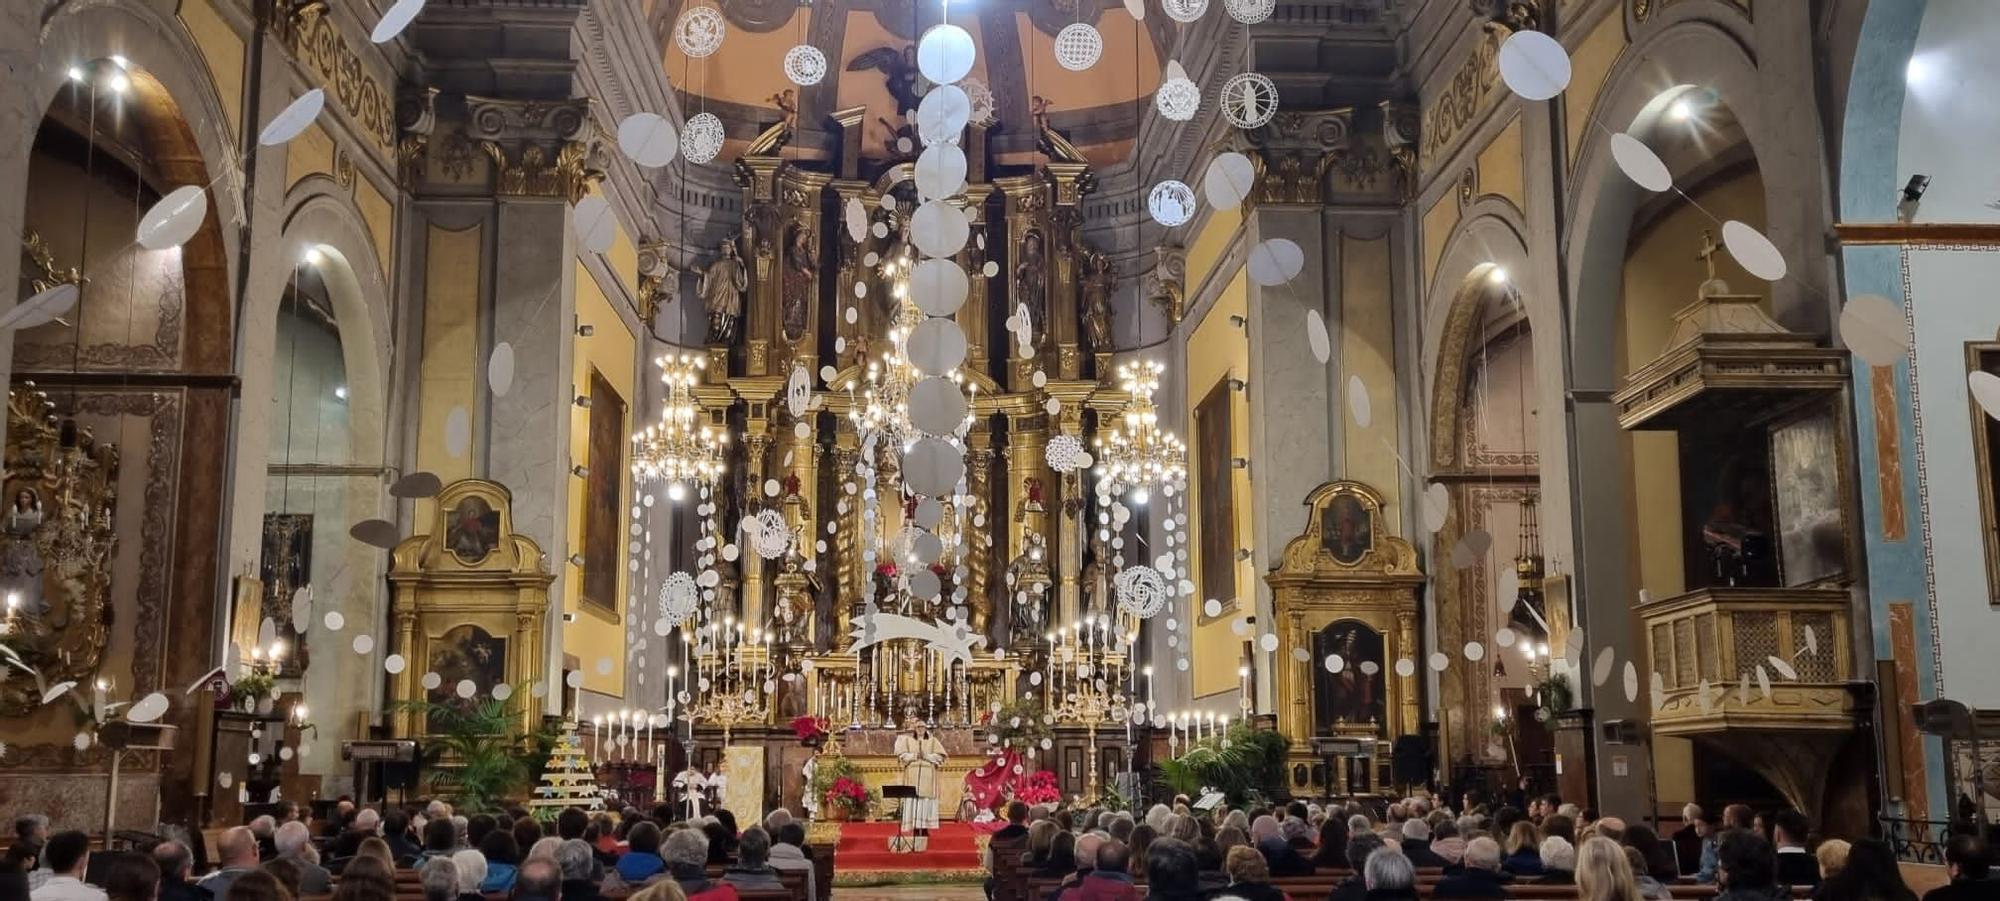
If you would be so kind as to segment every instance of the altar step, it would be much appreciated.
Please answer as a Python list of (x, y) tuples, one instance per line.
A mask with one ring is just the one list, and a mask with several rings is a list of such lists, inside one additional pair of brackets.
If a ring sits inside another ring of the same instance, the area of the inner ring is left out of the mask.
[(835, 849), (836, 869), (843, 874), (865, 871), (975, 871), (981, 869), (980, 845), (983, 838), (969, 824), (945, 822), (929, 836), (928, 851), (921, 853), (896, 853), (889, 850), (889, 842), (898, 833), (898, 824), (894, 822), (850, 823), (842, 824), (840, 840)]

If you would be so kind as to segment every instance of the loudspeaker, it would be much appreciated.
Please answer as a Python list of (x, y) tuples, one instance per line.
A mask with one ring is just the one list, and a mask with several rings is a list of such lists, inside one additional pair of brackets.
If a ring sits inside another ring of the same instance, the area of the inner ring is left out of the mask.
[(1408, 785), (1426, 783), (1430, 779), (1432, 767), (1432, 754), (1430, 742), (1420, 735), (1403, 735), (1395, 739), (1392, 752), (1392, 772), (1397, 785)]

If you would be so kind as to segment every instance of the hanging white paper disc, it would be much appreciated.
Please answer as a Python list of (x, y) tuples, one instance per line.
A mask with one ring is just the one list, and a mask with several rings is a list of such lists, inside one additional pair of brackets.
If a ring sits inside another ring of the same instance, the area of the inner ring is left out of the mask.
[(977, 52), (972, 37), (964, 28), (951, 24), (940, 24), (929, 29), (920, 39), (917, 52), (918, 71), (933, 82), (942, 85), (955, 83), (970, 73)]
[(1990, 417), (2000, 420), (2000, 377), (1983, 370), (1970, 372), (1967, 379), (1969, 392), (1981, 409)]
[(616, 236), (617, 221), (608, 201), (601, 195), (591, 195), (582, 199), (574, 206), (574, 223), (578, 240), (583, 248), (592, 253), (602, 254), (610, 249)]
[(425, 0), (400, 0), (387, 11), (371, 31), (371, 42), (378, 44), (385, 43), (394, 39), (405, 29), (424, 8)]
[(910, 389), (908, 405), (912, 423), (924, 432), (934, 435), (947, 435), (955, 432), (963, 422), (968, 411), (966, 397), (957, 384), (950, 379), (933, 375), (920, 381)]
[(920, 100), (916, 115), (916, 124), (919, 137), (927, 144), (954, 142), (959, 138), (970, 120), (972, 109), (970, 96), (961, 88), (955, 85), (945, 84), (933, 88)]
[(926, 198), (939, 199), (950, 197), (960, 192), (966, 184), (967, 162), (965, 154), (957, 145), (949, 143), (936, 143), (930, 145), (919, 157), (915, 167), (915, 181), (920, 194)]
[(395, 524), (381, 519), (368, 519), (355, 523), (350, 529), (350, 536), (365, 544), (385, 550), (393, 549), (399, 539)]
[(1639, 689), (1639, 676), (1635, 662), (1628, 660), (1625, 665), (1622, 678), (1624, 693), (1628, 703), (1636, 703)]
[(1190, 121), (1198, 111), (1200, 103), (1200, 88), (1191, 80), (1181, 76), (1164, 81), (1156, 91), (1154, 104), (1162, 116), (1172, 121)]
[(157, 720), (167, 711), (170, 702), (167, 696), (160, 692), (153, 692), (131, 705), (126, 712), (126, 720), (138, 723), (149, 723)]
[(925, 437), (917, 440), (903, 456), (903, 472), (905, 483), (911, 490), (921, 495), (940, 496), (950, 492), (964, 474), (964, 465), (960, 452), (950, 444), (938, 438)]
[(80, 296), (78, 285), (65, 283), (54, 286), (23, 301), (0, 316), (0, 331), (24, 330), (46, 324), (62, 316), (74, 308)]
[(1671, 174), (1664, 162), (1642, 141), (1628, 133), (1617, 133), (1610, 138), (1610, 147), (1614, 161), (1623, 173), (1635, 183), (1644, 189), (1655, 192), (1665, 191), (1673, 187)]
[(330, 631), (338, 632), (344, 629), (345, 622), (344, 617), (339, 611), (329, 611), (322, 617), (322, 622), (325, 628)]
[(494, 346), (489, 357), (487, 369), (487, 378), (489, 388), (495, 396), (504, 397), (511, 388), (515, 370), (515, 359), (514, 350), (509, 342), (501, 341)]
[(1249, 253), (1246, 266), (1248, 276), (1255, 283), (1262, 286), (1275, 286), (1288, 282), (1302, 272), (1305, 260), (1304, 251), (1297, 243), (1285, 238), (1272, 238), (1260, 242), (1252, 247)]
[(205, 219), (208, 201), (205, 188), (199, 185), (188, 185), (174, 190), (155, 203), (142, 218), (138, 227), (136, 239), (140, 245), (150, 250), (163, 250), (183, 245), (195, 235)]
[(462, 699), (470, 699), (476, 695), (477, 691), (476, 683), (469, 679), (462, 679), (455, 685), (455, 694)]
[(1102, 37), (1095, 27), (1086, 22), (1074, 22), (1062, 28), (1053, 39), (1053, 50), (1057, 63), (1066, 70), (1077, 72), (1088, 70), (1098, 62), (1103, 50)]
[(970, 235), (970, 223), (964, 212), (944, 201), (933, 199), (921, 204), (911, 218), (911, 239), (919, 251), (930, 257), (947, 257), (955, 254), (964, 247)]
[(1511, 628), (1503, 627), (1496, 631), (1494, 638), (1494, 643), (1503, 648), (1507, 648), (1514, 645), (1518, 639), (1517, 634)]
[(825, 76), (827, 69), (827, 60), (825, 54), (817, 48), (807, 44), (801, 44), (790, 49), (783, 58), (782, 65), (788, 80), (799, 86), (809, 86), (819, 83)]
[(386, 672), (393, 675), (403, 673), (407, 666), (406, 658), (399, 654), (390, 654), (383, 660), (383, 667)]
[(849, 236), (852, 241), (858, 243), (866, 239), (869, 223), (868, 214), (862, 201), (858, 198), (849, 198), (844, 207), (843, 219)]
[(690, 163), (705, 164), (714, 160), (722, 148), (725, 136), (724, 128), (720, 118), (712, 113), (703, 112), (686, 120), (681, 137), (681, 153)]
[(1600, 650), (1593, 662), (1591, 676), (1592, 684), (1595, 688), (1603, 686), (1610, 677), (1615, 663), (1615, 653), (1613, 647), (1607, 645)]
[(420, 471), (405, 475), (392, 484), (389, 489), (390, 496), (406, 499), (417, 499), (433, 497), (442, 490), (442, 481), (435, 473)]
[(362, 634), (354, 637), (351, 643), (351, 647), (354, 653), (365, 656), (372, 653), (374, 649), (374, 640), (371, 635)]
[(1183, 24), (1191, 24), (1199, 20), (1208, 7), (1208, 0), (1161, 0), (1162, 9), (1168, 17)]
[(1426, 531), (1436, 532), (1443, 528), (1448, 519), (1450, 508), (1450, 496), (1448, 488), (1441, 483), (1431, 482), (1424, 491), (1422, 512)]
[(907, 354), (913, 367), (925, 375), (942, 376), (956, 368), (964, 361), (967, 351), (967, 340), (961, 328), (950, 318), (932, 318), (920, 323), (913, 329), (906, 345)]
[(1437, 672), (1442, 672), (1448, 668), (1450, 663), (1450, 658), (1442, 652), (1433, 652), (1428, 659), (1429, 668)]
[(926, 497), (916, 505), (914, 520), (919, 527), (927, 529), (934, 529), (943, 519), (943, 508), (941, 503), (935, 498)]
[(1485, 648), (1483, 644), (1476, 641), (1466, 643), (1463, 650), (1463, 654), (1468, 661), (1475, 662), (1482, 660), (1485, 655)]
[(1225, 8), (1229, 15), (1242, 24), (1253, 25), (1268, 20), (1275, 11), (1276, 0), (1225, 0)]
[(1357, 427), (1366, 428), (1372, 423), (1372, 404), (1365, 384), (1358, 375), (1350, 375), (1347, 384), (1347, 397), (1350, 414)]
[(448, 413), (445, 423), (445, 446), (448, 454), (455, 459), (463, 458), (469, 450), (471, 432), (469, 416), (464, 407), (453, 407)]
[(1904, 359), (1909, 351), (1909, 324), (1901, 307), (1887, 298), (1879, 295), (1863, 295), (1850, 300), (1844, 306), (1839, 318), (1840, 338), (1847, 348), (1871, 367), (1889, 367)]
[(635, 163), (644, 167), (655, 168), (664, 166), (671, 162), (679, 151), (679, 137), (670, 121), (658, 114), (643, 112), (628, 117), (620, 123), (617, 134), (617, 142), (622, 152)]
[(1231, 77), (1219, 90), (1218, 101), (1225, 118), (1235, 127), (1247, 130), (1261, 127), (1271, 120), (1278, 108), (1278, 92), (1273, 80), (1259, 73), (1244, 72)]
[(1722, 234), (1724, 245), (1741, 266), (1753, 276), (1768, 281), (1777, 281), (1783, 278), (1787, 271), (1786, 261), (1773, 243), (1758, 230), (1736, 220), (1731, 220), (1723, 224)]
[(1232, 151), (1217, 155), (1206, 168), (1203, 180), (1204, 194), (1211, 205), (1220, 210), (1234, 209), (1245, 200), (1254, 186), (1255, 180), (1254, 166), (1246, 155)]
[(952, 259), (941, 258), (921, 261), (913, 269), (910, 276), (911, 299), (918, 309), (930, 316), (951, 316), (960, 309), (969, 295), (970, 281), (964, 270)]
[(920, 599), (929, 600), (937, 598), (941, 590), (941, 581), (935, 573), (925, 568), (912, 573), (909, 580), (909, 587), (910, 593)]
[(259, 144), (265, 146), (276, 146), (284, 144), (296, 137), (314, 122), (324, 108), (325, 102), (325, 93), (323, 89), (315, 88), (300, 96), (269, 121), (259, 135)]
[(701, 6), (685, 10), (676, 22), (674, 33), (675, 44), (690, 58), (704, 58), (714, 53), (720, 46), (726, 34), (726, 23), (720, 12), (713, 7)]
[(1416, 669), (1416, 665), (1414, 661), (1408, 658), (1403, 658), (1395, 662), (1394, 669), (1397, 675), (1406, 678), (1414, 675)]
[(1323, 318), (1317, 309), (1307, 310), (1306, 319), (1306, 331), (1311, 351), (1317, 362), (1327, 364), (1331, 358), (1330, 338)]
[(1341, 672), (1345, 667), (1345, 660), (1337, 654), (1329, 654), (1323, 661), (1324, 668), (1330, 673), (1337, 674)]
[(1571, 79), (1571, 62), (1568, 54), (1554, 38), (1537, 31), (1525, 30), (1516, 32), (1503, 43), (1498, 53), (1498, 64), (1503, 82), (1516, 94), (1527, 100), (1538, 101), (1553, 98), (1565, 89)]
[(1181, 181), (1169, 179), (1155, 184), (1148, 196), (1148, 211), (1152, 218), (1161, 225), (1171, 228), (1187, 223), (1194, 216), (1196, 200), (1193, 190)]

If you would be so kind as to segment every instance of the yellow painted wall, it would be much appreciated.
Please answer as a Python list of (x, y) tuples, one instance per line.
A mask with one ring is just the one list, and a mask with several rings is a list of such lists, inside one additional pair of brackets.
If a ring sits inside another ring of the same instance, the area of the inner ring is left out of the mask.
[(178, 15), (195, 42), (211, 74), (220, 101), (232, 133), (241, 135), (242, 103), (245, 63), (244, 42), (217, 13), (211, 0), (182, 0)]
[[(1626, 45), (1623, 16), (1615, 12), (1604, 16), (1572, 53), (1572, 75), (1570, 83), (1562, 97), (1566, 114), (1566, 137), (1570, 160), (1574, 161), (1584, 141), (1607, 138), (1603, 132), (1591, 129), (1598, 136), (1594, 138), (1584, 131), (1589, 127), (1594, 105), (1614, 64)], [(1613, 131), (1624, 129), (1628, 123), (1601, 123)]]
[(1448, 239), (1461, 217), (1457, 191), (1451, 191), (1442, 195), (1424, 214), (1421, 225), (1424, 258), (1423, 265), (1424, 286), (1428, 286), (1436, 276), (1437, 267)]
[[(634, 361), (637, 357), (636, 338), (623, 322), (597, 278), (579, 260), (575, 277), (577, 323), (595, 327), (591, 337), (576, 337), (572, 379), (578, 393), (588, 393), (593, 370), (601, 374), (626, 401), (623, 433), (629, 434), (636, 405)], [(575, 568), (564, 562), (570, 577), (564, 580), (563, 609), (576, 617), (565, 626), (563, 651), (579, 659), (586, 689), (618, 698), (624, 695), (625, 634), (622, 626), (628, 581), (626, 539), (622, 529), (618, 537), (617, 588), (614, 596), (615, 614), (607, 616), (602, 607), (580, 603), (581, 581)], [(602, 461), (589, 458), (589, 409), (570, 405), (570, 458), (594, 469), (605, 466), (617, 468), (623, 484), (617, 516), (620, 523), (628, 521), (623, 513), (632, 503), (627, 461)], [(582, 549), (586, 480), (569, 477), (567, 546), (572, 553)], [(607, 675), (598, 672), (598, 660), (610, 660), (612, 669)]]
[[(464, 408), (472, 425), (471, 446), (477, 447), (482, 424), (478, 417), (477, 379), (483, 368), (475, 363), (482, 358), (479, 341), (479, 299), (483, 292), (481, 255), (484, 242), (482, 225), (477, 224), (457, 232), (431, 225), (428, 230), (423, 318), (423, 346), (419, 364), (419, 392), (421, 411), (418, 428), (417, 469), (435, 473), (446, 483), (475, 475), (471, 454), (454, 458), (447, 449), (446, 422), (453, 408)], [(428, 511), (419, 510), (420, 517), (428, 516)]]
[[(1696, 256), (1704, 229), (1717, 229), (1707, 214), (1683, 203), (1632, 239), (1626, 260), (1616, 333), (1619, 372), (1627, 374), (1653, 360), (1665, 347), (1674, 313), (1694, 301), (1707, 272)], [(1627, 432), (1623, 443), (1631, 518), (1627, 529), (1632, 578), (1627, 596), (1635, 599), (1642, 588), (1658, 599), (1685, 592), (1680, 479), (1677, 432)], [(1765, 223), (1763, 187), (1759, 173), (1752, 171), (1698, 188), (1692, 195), (1696, 203), (1721, 219), (1739, 219), (1761, 230)], [(1694, 798), (1691, 745), (1687, 741), (1662, 738), (1654, 746), (1657, 793), (1662, 810), (1675, 809)], [(1767, 284), (1743, 271), (1725, 252), (1715, 255), (1717, 273), (1739, 293), (1763, 292)], [(1635, 625), (1632, 639), (1642, 647), (1644, 639)]]
[[(1246, 332), (1230, 323), (1230, 317), (1247, 314), (1247, 276), (1239, 267), (1209, 311), (1189, 335), (1187, 350), (1187, 395), (1184, 421), (1193, 429), (1193, 410), (1218, 383), (1232, 377), (1248, 379), (1249, 351)], [(1229, 627), (1236, 618), (1253, 614), (1257, 574), (1254, 560), (1234, 561), (1236, 598), (1216, 598), (1227, 606), (1235, 599), (1239, 603), (1211, 622), (1198, 615), (1191, 658), (1192, 696), (1199, 697), (1236, 688), (1242, 638)], [(1231, 470), (1238, 547), (1251, 547), (1254, 543), (1253, 491), (1248, 470)], [(1249, 456), (1250, 443), (1249, 409), (1246, 392), (1231, 392), (1231, 456)], [(1198, 485), (1189, 510), (1188, 536), (1200, 536), (1206, 503)], [(1190, 576), (1197, 586), (1203, 584), (1200, 554), (1190, 554)], [(1189, 470), (1200, 473), (1199, 449), (1189, 435)]]
[(1362, 481), (1384, 494), (1383, 520), (1390, 534), (1401, 535), (1399, 465), (1397, 461), (1397, 414), (1392, 305), (1390, 294), (1390, 247), (1388, 238), (1365, 239), (1341, 235), (1341, 323), (1336, 361), (1341, 368), (1341, 409), (1345, 410), (1348, 379), (1358, 377), (1367, 390), (1372, 413), (1368, 427), (1359, 427), (1350, 414), (1343, 413), (1345, 471), (1350, 478)]
[(357, 177), (354, 199), (357, 208), (369, 232), (386, 279), (393, 270), (392, 248), (395, 217), (395, 206), (365, 177)]
[(287, 144), (286, 185), (288, 190), (302, 179), (315, 174), (331, 174), (334, 168), (335, 148), (333, 140), (324, 128), (315, 124)]
[(1518, 115), (1479, 153), (1477, 160), (1478, 192), (1484, 195), (1495, 195), (1508, 199), (1518, 209), (1525, 209), (1524, 175), (1522, 153), (1522, 125)]

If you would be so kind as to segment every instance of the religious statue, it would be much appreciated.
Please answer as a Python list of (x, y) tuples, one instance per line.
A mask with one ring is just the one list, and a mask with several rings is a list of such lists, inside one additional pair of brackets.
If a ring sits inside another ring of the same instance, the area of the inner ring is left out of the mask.
[(929, 830), (938, 828), (938, 771), (947, 757), (942, 742), (930, 732), (928, 724), (912, 715), (905, 724), (906, 732), (896, 738), (894, 749), (903, 770), (903, 781), (916, 789), (916, 797), (902, 800), (901, 823), (902, 833), (914, 833), (914, 840), (908, 849), (891, 846), (895, 850), (927, 851)]
[(748, 272), (737, 251), (736, 242), (732, 237), (719, 247), (720, 256), (701, 271), (698, 289), (708, 316), (708, 343), (714, 345), (731, 345), (736, 339), (745, 297), (749, 286)]
[(1013, 299), (1017, 305), (1025, 305), (1029, 315), (1031, 333), (1040, 338), (1045, 320), (1046, 284), (1046, 262), (1042, 234), (1037, 230), (1031, 229), (1023, 236), (1020, 261), (1015, 265), (1013, 273)]
[(921, 97), (918, 87), (919, 73), (914, 45), (907, 45), (899, 51), (893, 47), (883, 47), (864, 52), (848, 63), (845, 70), (853, 72), (875, 69), (885, 76), (886, 89), (896, 103), (898, 116), (904, 118), (918, 107)]
[(788, 343), (797, 343), (804, 337), (807, 330), (812, 297), (815, 292), (817, 266), (812, 247), (813, 232), (803, 225), (796, 224), (791, 227), (785, 251), (781, 324), (784, 338)]
[(1113, 312), (1109, 301), (1117, 287), (1119, 278), (1115, 263), (1103, 251), (1089, 250), (1082, 261), (1083, 279), (1084, 337), (1091, 350), (1100, 353), (1109, 353), (1112, 349)]

